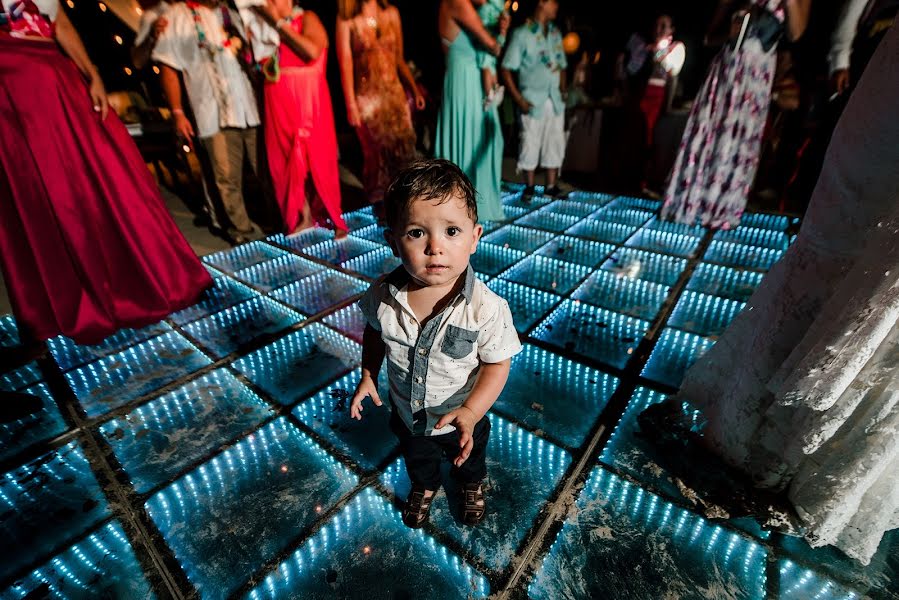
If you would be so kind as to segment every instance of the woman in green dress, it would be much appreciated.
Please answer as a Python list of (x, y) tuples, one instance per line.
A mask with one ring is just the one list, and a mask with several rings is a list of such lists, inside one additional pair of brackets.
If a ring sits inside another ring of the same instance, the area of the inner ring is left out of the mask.
[[(502, 158), (504, 144), (497, 107), (491, 104), (485, 108), (483, 86), (476, 53), (485, 50), (497, 56), (502, 46), (487, 30), (481, 21), (471, 0), (441, 0), (438, 27), (446, 55), (446, 68), (441, 109), (439, 113), (435, 149), (436, 156), (455, 162), (471, 180), (478, 193), (478, 213), (481, 220), (501, 220), (505, 218), (500, 197)], [(500, 21), (498, 37), (504, 37), (510, 23), (507, 16)]]

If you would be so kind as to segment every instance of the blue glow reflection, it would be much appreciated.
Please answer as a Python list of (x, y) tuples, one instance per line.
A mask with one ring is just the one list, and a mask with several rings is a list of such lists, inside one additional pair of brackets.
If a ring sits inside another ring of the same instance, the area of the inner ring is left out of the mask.
[(779, 599), (785, 600), (855, 600), (861, 597), (859, 593), (852, 591), (837, 584), (825, 577), (808, 569), (803, 569), (788, 559), (779, 561), (780, 592)]
[(206, 598), (224, 598), (264, 563), (315, 522), (322, 510), (326, 510), (358, 484), (357, 477), (282, 417), (259, 430), (153, 496), (145, 506), (188, 576)]
[(668, 286), (674, 285), (687, 265), (687, 259), (631, 248), (621, 248), (616, 252), (605, 262), (601, 265), (601, 269), (617, 272), (630, 272), (631, 265), (638, 265), (638, 278), (645, 280)]
[(705, 261), (731, 266), (749, 268), (766, 271), (781, 257), (784, 251), (769, 248), (765, 248), (729, 242), (713, 241), (703, 257)]
[(198, 303), (170, 315), (171, 319), (178, 325), (182, 325), (206, 316), (216, 313), (257, 295), (256, 291), (226, 276), (214, 279), (214, 286), (206, 291)]
[(699, 335), (715, 337), (720, 336), (737, 314), (742, 310), (744, 303), (691, 291), (685, 291), (681, 296), (668, 322), (669, 326), (685, 330)]
[(688, 290), (700, 292), (738, 301), (745, 302), (752, 294), (763, 278), (764, 274), (753, 271), (742, 270), (706, 263), (700, 263), (696, 268), (687, 286)]
[(21, 391), (41, 398), (44, 407), (39, 411), (17, 420), (0, 423), (0, 460), (5, 460), (38, 442), (55, 437), (66, 431), (67, 427), (58, 408), (45, 383), (41, 383)]
[(488, 283), (488, 287), (498, 295), (507, 301), (511, 311), (516, 329), (519, 333), (524, 333), (547, 314), (551, 308), (561, 301), (561, 297), (552, 293), (532, 288), (528, 286), (501, 279), (494, 279)]
[[(371, 488), (366, 488), (319, 529), (314, 536), (269, 574), (246, 596), (251, 600), (327, 597), (344, 598), (384, 595), (394, 598), (483, 598), (489, 593), (489, 583), (484, 577), (421, 530), (411, 530), (404, 525), (399, 512)], [(321, 576), (323, 572), (331, 573), (331, 578)], [(377, 593), (371, 586), (377, 581)]]
[(781, 231), (748, 227), (740, 227), (733, 230), (720, 230), (715, 234), (714, 239), (720, 241), (737, 243), (774, 249), (777, 250), (786, 250), (789, 244), (787, 235)]
[(285, 255), (278, 258), (243, 269), (235, 273), (235, 277), (264, 291), (268, 292), (323, 270), (323, 266), (308, 260), (292, 255)]
[(349, 235), (345, 238), (340, 240), (331, 239), (302, 250), (307, 254), (314, 256), (333, 264), (342, 264), (352, 259), (377, 249), (379, 245), (373, 242)]
[(690, 333), (670, 328), (665, 328), (641, 374), (642, 376), (654, 381), (675, 387), (679, 387), (686, 372), (714, 343), (712, 340)]
[(591, 216), (592, 220), (615, 223), (636, 227), (642, 226), (654, 216), (653, 212), (638, 209), (616, 208), (610, 204), (598, 212)]
[(14, 317), (9, 314), (0, 315), (0, 347), (4, 348), (17, 346), (21, 343), (16, 323)]
[(777, 231), (783, 231), (787, 229), (790, 223), (790, 219), (783, 215), (763, 213), (744, 213), (741, 219), (740, 228), (759, 228)]
[(309, 247), (313, 246), (326, 240), (333, 239), (334, 235), (333, 231), (320, 227), (306, 229), (294, 234), (284, 236), (280, 243), (285, 246), (298, 251), (302, 251)]
[(622, 209), (638, 209), (653, 212), (658, 211), (661, 207), (661, 201), (657, 200), (643, 198), (624, 196), (619, 196), (609, 204), (609, 208)]
[(137, 492), (143, 493), (175, 476), (183, 469), (230, 439), (273, 414), (267, 404), (226, 370), (217, 369), (136, 409), (124, 416), (105, 423), (100, 429), (128, 474)]
[(36, 361), (32, 361), (16, 369), (3, 373), (0, 377), (0, 390), (7, 391), (17, 391), (41, 381), (42, 375), (40, 369)]
[(514, 266), (500, 274), (500, 278), (527, 285), (558, 294), (565, 294), (586, 278), (591, 270), (587, 267), (538, 255), (531, 255), (518, 263)]
[(275, 400), (284, 405), (290, 405), (337, 377), (341, 376), (358, 365), (361, 358), (361, 346), (329, 327), (317, 323), (313, 323), (300, 330), (290, 334), (267, 346), (234, 362), (233, 367), (263, 389)]
[(253, 241), (230, 249), (202, 257), (203, 262), (210, 264), (229, 273), (233, 273), (239, 270), (285, 255), (285, 251), (261, 241)]
[(470, 257), (470, 265), (477, 271), (494, 277), (526, 256), (525, 252), (499, 246), (484, 242), (479, 244), (476, 253)]
[(639, 228), (636, 226), (589, 219), (584, 219), (566, 231), (567, 234), (581, 237), (592, 240), (617, 244), (623, 243), (627, 239)]
[(297, 309), (304, 314), (312, 316), (365, 291), (369, 284), (363, 281), (340, 272), (328, 269), (282, 288), (270, 294), (274, 298)]
[(95, 345), (79, 345), (69, 338), (58, 336), (47, 341), (48, 347), (50, 351), (60, 368), (65, 371), (103, 357), (127, 347), (172, 330), (164, 321), (137, 330), (133, 329), (122, 329)]
[(373, 279), (376, 279), (382, 275), (391, 272), (402, 264), (402, 260), (395, 256), (390, 248), (382, 246), (378, 249), (348, 261), (343, 265), (346, 269), (357, 272)]
[(614, 245), (581, 239), (571, 236), (564, 235), (556, 237), (538, 250), (537, 254), (590, 267), (594, 267), (615, 250)]
[(557, 214), (574, 216), (580, 218), (584, 218), (596, 212), (600, 208), (594, 205), (570, 200), (557, 200), (546, 206), (545, 210)]
[(587, 280), (573, 292), (571, 297), (611, 310), (646, 320), (653, 320), (667, 297), (670, 290), (667, 286), (628, 277), (622, 273), (600, 270), (593, 272)]
[(514, 222), (518, 225), (527, 226), (560, 233), (573, 226), (580, 220), (579, 217), (569, 215), (553, 213), (548, 210), (549, 207), (545, 207), (518, 219)]
[(552, 233), (516, 225), (507, 225), (490, 234), (483, 237), (482, 241), (499, 246), (529, 253), (542, 246), (555, 237)]
[(113, 521), (92, 533), (85, 539), (29, 573), (0, 594), (4, 598), (20, 599), (40, 597), (67, 598), (150, 598), (156, 597), (144, 576), (121, 527), (117, 521)]
[(692, 256), (699, 244), (700, 239), (690, 235), (684, 235), (663, 231), (643, 228), (639, 231), (626, 242), (626, 246), (685, 257)]
[(211, 363), (209, 359), (178, 333), (170, 332), (69, 372), (65, 376), (71, 388), (89, 417), (98, 416), (134, 400)]

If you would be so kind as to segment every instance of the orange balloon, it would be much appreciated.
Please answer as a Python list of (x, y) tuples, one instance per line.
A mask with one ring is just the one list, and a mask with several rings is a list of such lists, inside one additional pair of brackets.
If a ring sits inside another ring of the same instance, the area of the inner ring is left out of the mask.
[(579, 35), (574, 32), (570, 32), (564, 36), (563, 41), (563, 48), (566, 54), (571, 55), (575, 53), (580, 46), (581, 41)]

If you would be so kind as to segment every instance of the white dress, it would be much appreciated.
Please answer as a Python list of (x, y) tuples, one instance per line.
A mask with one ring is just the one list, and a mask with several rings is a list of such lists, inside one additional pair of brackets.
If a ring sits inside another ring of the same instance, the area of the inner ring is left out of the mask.
[(711, 350), (688, 372), (678, 397), (701, 408), (709, 421), (703, 434), (726, 461), (752, 474), (760, 486), (786, 490), (806, 528), (805, 536), (813, 547), (830, 544), (868, 565), (885, 531), (899, 527), (899, 252), (899, 123), (895, 110), (899, 89), (899, 26), (886, 36), (867, 68), (834, 133), (819, 180), (797, 241), (771, 270), (745, 308)]

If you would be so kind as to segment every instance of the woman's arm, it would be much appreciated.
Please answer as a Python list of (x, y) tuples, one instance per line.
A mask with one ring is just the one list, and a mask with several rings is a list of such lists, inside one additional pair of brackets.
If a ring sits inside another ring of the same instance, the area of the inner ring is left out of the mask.
[(416, 107), (419, 111), (425, 109), (425, 100), (419, 91), (417, 84), (404, 58), (404, 47), (401, 18), (399, 12), (395, 7), (391, 6), (388, 10), (388, 13), (391, 24), (395, 29), (397, 37), (396, 59), (397, 69), (400, 77), (407, 87), (414, 95)]
[(786, 29), (790, 40), (794, 41), (801, 37), (807, 27), (811, 4), (811, 0), (785, 0), (786, 18)]
[(60, 5), (55, 23), (55, 38), (64, 51), (72, 60), (89, 81), (89, 90), (94, 110), (100, 113), (103, 120), (107, 117), (109, 105), (105, 89), (96, 67), (91, 61), (77, 32), (63, 9)]
[(352, 21), (338, 17), (336, 29), (336, 48), (342, 83), (344, 92), (348, 123), (354, 127), (362, 125), (355, 96), (354, 83), (354, 70), (351, 43), (351, 31)]
[(451, 17), (455, 20), (458, 25), (466, 30), (474, 36), (478, 42), (482, 45), (490, 52), (498, 56), (501, 50), (501, 46), (497, 41), (487, 30), (470, 0), (448, 0)]
[(320, 20), (315, 13), (306, 10), (303, 15), (303, 32), (298, 32), (292, 28), (288, 22), (281, 19), (281, 15), (276, 13), (271, 2), (264, 7), (255, 7), (259, 15), (273, 28), (277, 31), (282, 41), (304, 61), (314, 61), (328, 45), (327, 33)]

